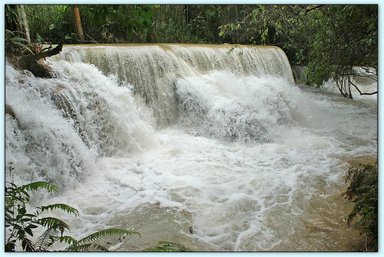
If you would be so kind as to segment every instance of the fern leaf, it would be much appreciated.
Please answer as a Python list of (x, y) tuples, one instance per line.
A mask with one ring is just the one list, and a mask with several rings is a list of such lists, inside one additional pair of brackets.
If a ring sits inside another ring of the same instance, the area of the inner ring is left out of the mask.
[(35, 247), (34, 249), (32, 241), (27, 238), (23, 238), (22, 241), (22, 246), (23, 250), (25, 250), (27, 252), (33, 252), (35, 251)]
[(24, 185), (19, 188), (21, 188), (28, 191), (36, 191), (40, 189), (44, 189), (48, 191), (49, 192), (56, 192), (58, 191), (58, 187), (55, 185), (48, 182), (42, 181), (36, 181), (38, 182), (33, 182), (29, 184)]
[(75, 208), (65, 204), (59, 203), (58, 204), (54, 204), (43, 206), (40, 207), (41, 212), (45, 211), (49, 210), (47, 211), (58, 209), (68, 213), (69, 214), (75, 214), (73, 215), (77, 216), (79, 215), (79, 211)]
[(6, 34), (8, 34), (12, 36), (13, 36), (16, 34), (12, 31), (7, 29), (5, 30)]
[(12, 42), (17, 42), (24, 43), (25, 46), (28, 42), (29, 41), (25, 38), (19, 37), (20, 36), (15, 36), (11, 38)]
[(72, 246), (71, 247), (75, 245), (77, 245), (78, 241), (72, 237), (70, 236), (61, 236), (60, 238), (59, 236), (59, 241), (62, 243), (63, 242), (68, 244)]
[(38, 220), (37, 219), (37, 223), (45, 227), (54, 229), (58, 229), (62, 232), (64, 232), (65, 229), (69, 230), (69, 226), (63, 221), (57, 218), (53, 217), (45, 217)]
[(18, 41), (12, 41), (12, 44), (21, 48), (22, 49), (24, 49), (28, 51), (29, 53), (33, 54), (33, 51), (27, 46), (23, 43)]
[(81, 244), (89, 242), (93, 242), (101, 238), (103, 238), (111, 236), (115, 236), (132, 235), (137, 235), (140, 237), (141, 237), (140, 233), (130, 230), (118, 228), (110, 228), (104, 230), (98, 231), (90, 235), (89, 235), (78, 241)]
[(66, 249), (68, 251), (72, 252), (89, 251), (95, 251), (104, 252), (108, 252), (108, 249), (105, 247), (99, 244), (91, 243), (85, 243), (87, 244), (75, 245), (71, 246)]

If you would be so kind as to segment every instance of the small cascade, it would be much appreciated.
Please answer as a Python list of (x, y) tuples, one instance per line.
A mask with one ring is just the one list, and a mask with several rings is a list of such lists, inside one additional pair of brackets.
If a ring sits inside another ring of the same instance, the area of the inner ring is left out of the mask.
[[(6, 165), (8, 170), (11, 163), (15, 170), (16, 174), (11, 174), (7, 173), (7, 180), (11, 178), (16, 180), (14, 182), (27, 181), (44, 180), (48, 179), (62, 185), (74, 185), (79, 181), (87, 177), (94, 166), (95, 155), (91, 149), (85, 145), (80, 133), (74, 130), (75, 128), (73, 119), (66, 119), (63, 115), (62, 108), (58, 109), (52, 97), (61, 89), (60, 82), (34, 78), (31, 74), (14, 70), (10, 65), (7, 65), (6, 90), (6, 102), (13, 110), (15, 117), (6, 114), (6, 138), (5, 142), (6, 154)], [(67, 107), (67, 114), (71, 111)]]
[(196, 76), (187, 77), (177, 81), (176, 91), (181, 111), (180, 118), (182, 126), (191, 134), (195, 135), (215, 138), (229, 142), (254, 143), (265, 143), (273, 141), (274, 135), (279, 128), (298, 122), (293, 116), (298, 107), (295, 98), (289, 98), (288, 95), (294, 95), (295, 92), (299, 94), (298, 89), (287, 84), (285, 80), (273, 77), (267, 77), (261, 78), (254, 76), (244, 76), (240, 79), (231, 73), (219, 72), (209, 74), (200, 76), (198, 80)]
[(10, 115), (6, 115), (7, 122), (6, 145), (7, 153), (6, 157), (7, 165), (12, 162), (20, 173), (22, 180), (28, 181), (45, 178), (49, 178), (63, 185), (75, 184), (70, 178), (76, 181), (88, 176), (93, 169), (97, 157), (104, 156), (117, 156), (139, 151), (152, 144), (153, 131), (150, 121), (143, 120), (145, 113), (138, 109), (140, 105), (136, 104), (129, 87), (119, 87), (115, 79), (106, 77), (94, 67), (80, 63), (73, 65), (65, 62), (51, 64), (58, 74), (57, 78), (48, 80), (37, 78), (28, 73), (14, 70), (11, 66), (7, 64), (6, 103), (11, 107), (15, 114), (15, 119)]
[(63, 114), (63, 118), (71, 120), (74, 122), (73, 126), (76, 131), (80, 136), (84, 143), (90, 148), (92, 147), (90, 141), (88, 134), (84, 127), (85, 126), (84, 122), (85, 121), (81, 119), (82, 115), (83, 114), (79, 113), (79, 109), (73, 104), (77, 103), (71, 99), (67, 91), (64, 87), (60, 87), (52, 93), (52, 99), (55, 104), (57, 108), (61, 110)]

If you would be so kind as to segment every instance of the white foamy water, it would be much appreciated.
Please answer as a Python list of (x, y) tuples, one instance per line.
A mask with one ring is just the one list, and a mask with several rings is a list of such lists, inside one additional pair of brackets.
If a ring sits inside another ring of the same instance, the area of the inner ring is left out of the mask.
[[(40, 179), (48, 179), (61, 185), (62, 190), (59, 195), (43, 201), (67, 203), (79, 209), (80, 217), (61, 216), (70, 222), (72, 235), (79, 237), (109, 226), (132, 227), (141, 234), (141, 238), (132, 238), (112, 249), (121, 251), (142, 250), (164, 240), (179, 242), (197, 251), (348, 250), (355, 235), (346, 226), (343, 220), (346, 211), (338, 197), (343, 189), (343, 177), (347, 169), (345, 159), (366, 155), (373, 156), (377, 154), (377, 110), (372, 101), (351, 101), (332, 95), (321, 94), (299, 88), (292, 83), (292, 75), (278, 68), (286, 67), (287, 62), (275, 48), (265, 50), (245, 48), (231, 59), (227, 49), (175, 46), (163, 47), (142, 47), (122, 48), (107, 47), (88, 50), (86, 47), (65, 51), (60, 58), (49, 61), (56, 74), (54, 79), (38, 79), (7, 66), (6, 77), (6, 102), (14, 109), (16, 120), (6, 114), (6, 162), (14, 162), (15, 172), (5, 179), (22, 183)], [(110, 56), (108, 69), (99, 63), (106, 52)], [(228, 68), (235, 64), (242, 67)]]

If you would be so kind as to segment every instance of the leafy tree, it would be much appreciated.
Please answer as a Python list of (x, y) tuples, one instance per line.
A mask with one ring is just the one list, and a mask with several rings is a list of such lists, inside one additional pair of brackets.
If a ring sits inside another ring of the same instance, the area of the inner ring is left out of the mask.
[(350, 76), (357, 75), (354, 66), (373, 67), (377, 73), (378, 57), (378, 10), (377, 5), (328, 5), (323, 7), (316, 12), (313, 17), (314, 21), (313, 25), (316, 31), (313, 35), (313, 39), (310, 46), (309, 63), (309, 72), (308, 77), (311, 82), (319, 85), (323, 82), (329, 79), (333, 79), (342, 95), (346, 97), (352, 98), (351, 86), (356, 86)]
[(145, 42), (149, 39), (150, 41), (153, 24), (153, 19), (155, 12), (159, 7), (158, 5), (82, 5), (81, 8), (82, 12), (84, 32), (90, 34), (92, 38), (99, 42)]
[(152, 42), (163, 42), (186, 43), (195, 43), (199, 42), (199, 38), (196, 37), (192, 31), (193, 29), (191, 24), (195, 19), (197, 10), (193, 6), (189, 5), (161, 5), (156, 11), (154, 15), (153, 29), (152, 34)]
[(76, 38), (74, 20), (74, 14), (71, 5), (25, 5), (25, 10), (29, 24), (31, 36), (31, 41), (39, 43), (48, 43), (46, 42), (55, 43), (61, 42), (64, 40), (68, 43), (74, 43)]
[(231, 21), (220, 26), (220, 36), (229, 42), (234, 43), (264, 45), (275, 45), (280, 47), (284, 50), (292, 64), (299, 64), (303, 65), (307, 64), (309, 48), (311, 41), (311, 36), (314, 32), (312, 14), (319, 6), (317, 5), (247, 5), (238, 7), (239, 11), (235, 21)]
[[(328, 79), (332, 79), (343, 96), (352, 98), (351, 87), (355, 87), (361, 94), (373, 94), (378, 92), (366, 93), (362, 92), (354, 82), (353, 76), (363, 76), (354, 68), (358, 66), (363, 67), (367, 71), (366, 76), (377, 80), (377, 74), (378, 56), (378, 5), (257, 5), (242, 9), (240, 18), (220, 26), (220, 36), (233, 43), (242, 43), (278, 45), (285, 51), (292, 64), (308, 65), (308, 83), (320, 85)], [(368, 67), (374, 68), (373, 72)]]

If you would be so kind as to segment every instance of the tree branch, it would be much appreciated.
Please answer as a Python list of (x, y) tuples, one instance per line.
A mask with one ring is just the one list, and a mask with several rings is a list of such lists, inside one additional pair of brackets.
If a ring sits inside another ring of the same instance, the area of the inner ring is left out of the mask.
[(373, 95), (378, 93), (378, 91), (367, 93), (362, 92), (357, 86), (358, 85), (356, 85), (349, 79), (348, 78), (349, 82), (350, 83), (351, 83), (354, 88), (358, 91), (360, 95)]
[(38, 53), (33, 55), (33, 59), (36, 60), (37, 60), (48, 57), (58, 54), (62, 51), (63, 43), (61, 42), (54, 48), (48, 51), (41, 51)]
[(31, 54), (23, 56), (19, 59), (19, 64), (20, 68), (30, 70), (35, 76), (40, 77), (51, 78), (52, 76), (50, 67), (44, 63), (41, 59), (52, 56), (58, 54), (62, 51), (63, 43), (59, 43), (56, 47), (50, 50), (46, 51), (41, 51), (35, 54)]
[(304, 8), (305, 10), (305, 14), (307, 14), (307, 13), (322, 7), (326, 5), (322, 4), (319, 4), (319, 5), (314, 6), (310, 8)]

